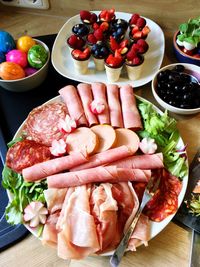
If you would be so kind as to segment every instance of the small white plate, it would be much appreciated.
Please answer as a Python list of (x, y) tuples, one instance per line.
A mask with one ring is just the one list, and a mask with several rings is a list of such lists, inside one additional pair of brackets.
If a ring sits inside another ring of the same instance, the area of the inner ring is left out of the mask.
[[(96, 81), (100, 82), (107, 83), (107, 79), (105, 71), (96, 71), (95, 69), (93, 60), (90, 60), (88, 72), (84, 75), (78, 74), (74, 70), (72, 58), (66, 42), (67, 38), (72, 34), (72, 27), (76, 24), (81, 23), (79, 14), (68, 20), (63, 26), (59, 32), (56, 38), (53, 46), (52, 53), (51, 57), (52, 63), (57, 72), (67, 78), (78, 81), (88, 83), (96, 82)], [(145, 59), (142, 74), (138, 80), (134, 81), (129, 80), (125, 69), (123, 70), (119, 80), (117, 82), (118, 85), (120, 85), (128, 83), (135, 87), (135, 88), (143, 85), (151, 81), (155, 74), (159, 69), (161, 65), (163, 59), (165, 46), (165, 41), (163, 32), (159, 26), (154, 22), (147, 18), (145, 18), (148, 26), (151, 30), (146, 40), (149, 45), (149, 49), (145, 55)], [(116, 12), (116, 18), (120, 18), (129, 21), (131, 14), (127, 13), (120, 12)], [(99, 11), (93, 11), (97, 14), (99, 14)]]

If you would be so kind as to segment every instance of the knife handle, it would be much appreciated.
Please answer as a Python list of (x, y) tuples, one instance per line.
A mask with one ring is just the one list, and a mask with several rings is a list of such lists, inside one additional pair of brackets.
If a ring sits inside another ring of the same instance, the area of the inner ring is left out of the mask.
[(200, 234), (199, 234), (193, 230), (192, 231), (192, 235), (191, 246), (190, 263), (190, 267), (200, 267)]

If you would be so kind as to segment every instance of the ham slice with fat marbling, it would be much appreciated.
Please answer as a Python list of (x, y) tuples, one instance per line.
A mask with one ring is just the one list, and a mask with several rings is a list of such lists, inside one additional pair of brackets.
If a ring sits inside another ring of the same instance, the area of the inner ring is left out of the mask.
[(50, 175), (61, 172), (61, 171), (68, 170), (74, 167), (87, 162), (88, 161), (87, 157), (84, 153), (80, 152), (74, 152), (69, 155), (53, 159), (36, 164), (30, 167), (25, 168), (22, 170), (22, 174), (25, 181), (33, 182), (36, 181), (43, 179)]
[(127, 157), (133, 154), (131, 150), (126, 146), (121, 146), (119, 147), (113, 148), (106, 151), (101, 152), (93, 155), (88, 159), (88, 162), (82, 164), (71, 169), (69, 170), (71, 171), (75, 171), (92, 168), (99, 166), (108, 164)]
[(63, 100), (66, 105), (70, 116), (76, 121), (78, 126), (83, 125), (88, 125), (87, 119), (86, 119), (84, 111), (82, 106), (81, 101), (76, 88), (72, 85), (68, 85), (59, 90), (59, 94), (60, 94)]
[(109, 110), (107, 101), (106, 92), (106, 88), (105, 84), (96, 82), (91, 84), (92, 86), (93, 97), (95, 101), (100, 102), (101, 102), (105, 105), (105, 109), (104, 110), (102, 113), (97, 115), (100, 124), (110, 124)]
[(108, 84), (107, 87), (107, 94), (108, 104), (109, 108), (111, 125), (114, 127), (117, 127), (122, 128), (123, 126), (123, 120), (121, 106), (119, 95), (119, 87), (115, 84)]
[[(154, 153), (156, 154), (146, 155), (135, 155), (118, 160), (113, 162), (108, 165), (111, 166), (116, 166), (120, 168), (137, 169), (155, 169), (162, 168), (164, 167), (163, 160), (163, 154), (161, 153)], [(90, 160), (88, 163), (85, 164), (89, 164)], [(85, 165), (84, 163), (83, 166)], [(79, 169), (79, 166), (78, 167)]]
[(90, 212), (89, 195), (90, 197), (90, 186), (83, 185), (78, 187), (74, 188), (74, 190), (67, 199), (64, 203), (61, 213), (62, 213), (62, 219), (58, 222), (57, 226), (58, 232), (58, 256), (64, 259), (81, 259), (99, 250), (100, 246), (99, 245), (94, 219)]
[(136, 100), (134, 94), (133, 88), (129, 85), (122, 85), (120, 89), (120, 97), (122, 110), (124, 126), (126, 128), (128, 128), (136, 131), (137, 130), (141, 130), (142, 128), (142, 124), (140, 115), (136, 104)]
[(91, 126), (95, 124), (98, 124), (98, 121), (95, 115), (91, 111), (90, 104), (92, 103), (93, 99), (92, 91), (91, 89), (91, 85), (86, 83), (79, 83), (77, 87), (79, 95), (81, 99), (82, 105), (84, 109), (85, 115), (87, 119), (89, 126)]
[(100, 182), (109, 182), (113, 183), (125, 181), (134, 181), (147, 182), (149, 179), (151, 175), (151, 171), (149, 170), (132, 169), (118, 168), (115, 166), (110, 166), (106, 167), (100, 166), (99, 167), (81, 170), (79, 171), (63, 173), (57, 174), (50, 176), (47, 177), (48, 188), (63, 188), (83, 185), (86, 184)]

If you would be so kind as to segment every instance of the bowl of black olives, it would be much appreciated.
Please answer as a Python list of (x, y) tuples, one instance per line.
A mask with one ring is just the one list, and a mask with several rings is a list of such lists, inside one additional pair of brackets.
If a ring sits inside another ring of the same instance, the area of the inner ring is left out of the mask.
[(152, 89), (153, 95), (158, 103), (165, 109), (175, 113), (180, 114), (186, 115), (193, 114), (200, 112), (200, 67), (193, 64), (181, 63), (176, 63), (174, 64), (168, 65), (160, 69), (155, 75), (152, 81)]

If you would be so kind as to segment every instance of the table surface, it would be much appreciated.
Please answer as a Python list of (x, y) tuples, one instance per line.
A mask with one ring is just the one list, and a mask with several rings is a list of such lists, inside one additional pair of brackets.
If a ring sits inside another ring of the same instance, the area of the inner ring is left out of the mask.
[[(190, 253), (191, 230), (181, 227), (172, 221), (160, 234), (150, 241), (148, 247), (140, 246), (135, 253), (128, 252), (121, 263), (120, 267), (138, 266), (165, 267), (180, 266), (184, 267), (188, 266)], [(0, 253), (0, 266), (8, 267), (25, 266), (31, 267), (42, 266), (67, 266), (67, 262), (58, 258), (55, 250), (42, 246), (41, 242), (33, 236), (30, 235), (15, 245)], [(8, 31), (16, 37), (21, 35), (25, 32), (33, 36), (57, 33), (61, 27), (66, 21), (66, 17), (48, 17), (48, 27), (42, 26), (46, 24), (47, 17), (42, 15), (38, 16), (33, 14), (23, 14), (23, 21), (20, 13), (4, 12), (0, 12), (0, 25), (7, 19), (6, 23), (3, 23), (3, 29)], [(187, 149), (189, 159), (189, 163), (200, 145), (200, 128), (199, 124), (200, 118), (200, 114), (185, 116), (170, 114), (178, 120), (178, 126), (181, 135), (185, 143), (188, 144)], [(166, 26), (162, 27), (166, 40), (166, 49), (162, 66), (176, 62), (176, 60), (173, 55), (171, 44), (174, 31), (172, 24), (176, 25), (176, 20), (169, 22), (170, 18), (169, 12), (166, 12), (167, 21)], [(70, 267), (87, 266), (85, 267), (109, 266), (109, 259), (106, 257), (91, 257), (80, 261), (71, 261)], [(149, 83), (146, 85), (136, 89), (136, 93), (141, 96), (149, 100), (159, 106), (155, 101), (151, 92), (151, 84)], [(148, 1), (144, 1), (145, 8), (151, 11), (151, 19), (158, 18), (157, 14), (158, 10), (149, 6)], [(188, 11), (183, 11), (176, 15), (181, 16)], [(159, 24), (159, 20), (155, 21)], [(127, 12), (129, 10), (127, 6)]]

